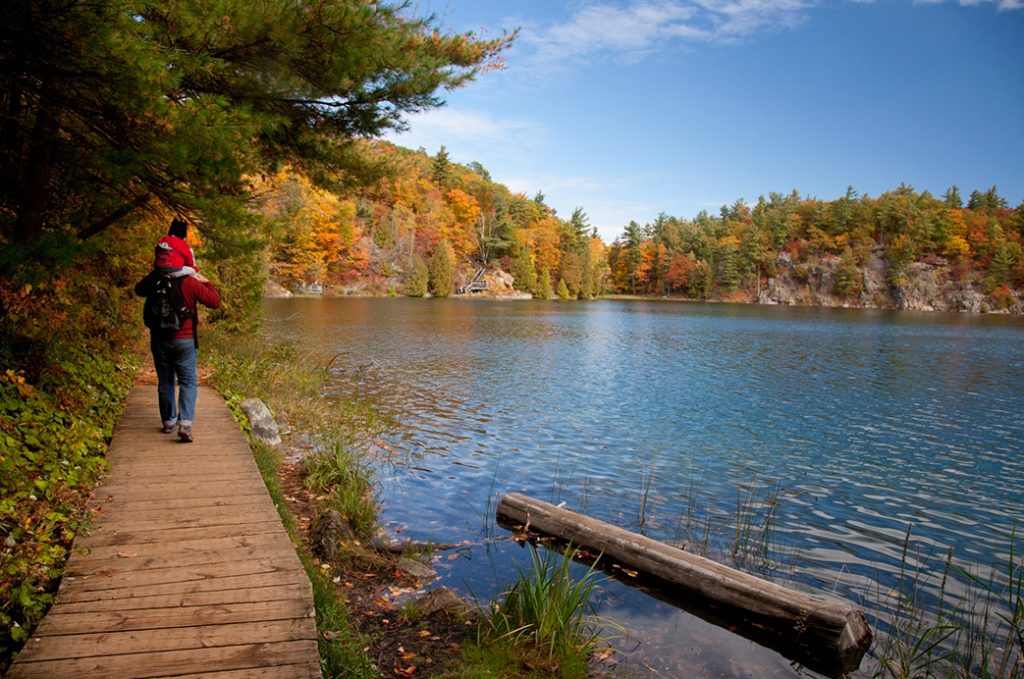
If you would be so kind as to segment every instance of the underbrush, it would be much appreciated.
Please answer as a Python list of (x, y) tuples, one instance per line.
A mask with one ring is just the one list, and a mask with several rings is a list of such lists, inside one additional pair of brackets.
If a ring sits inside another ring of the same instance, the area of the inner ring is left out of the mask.
[(99, 284), (84, 271), (49, 276), (30, 284), (0, 278), (0, 555), (0, 672), (7, 666), (52, 603), (74, 537), (88, 521), (86, 501), (94, 485), (106, 468), (105, 451), (139, 365), (129, 349), (140, 331), (128, 290)]

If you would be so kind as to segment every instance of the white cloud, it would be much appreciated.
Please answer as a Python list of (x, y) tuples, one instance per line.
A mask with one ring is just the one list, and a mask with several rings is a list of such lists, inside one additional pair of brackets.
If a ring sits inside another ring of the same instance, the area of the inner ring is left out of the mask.
[[(699, 42), (732, 42), (762, 31), (793, 27), (803, 22), (806, 10), (816, 4), (818, 0), (631, 0), (626, 6), (602, 2), (584, 4), (565, 22), (542, 29), (528, 28), (523, 39), (532, 45), (540, 56), (552, 59), (572, 59), (603, 52), (634, 58), (669, 45)], [(1024, 0), (1002, 0), (1009, 2), (1020, 2)]]
[[(603, 53), (634, 60), (669, 47), (697, 43), (733, 43), (766, 31), (787, 30), (801, 25), (812, 8), (823, 4), (823, 0), (633, 0), (618, 3), (602, 0), (595, 2), (585, 2), (564, 22), (544, 27), (526, 24), (522, 40), (534, 49), (538, 57), (550, 62), (563, 62)], [(963, 6), (994, 5), (1000, 11), (1024, 9), (1024, 0), (953, 0)], [(914, 0), (915, 4), (935, 4), (949, 0)], [(869, 3), (875, 0), (848, 0), (860, 3)]]
[(487, 165), (489, 159), (499, 156), (514, 158), (526, 155), (544, 143), (550, 134), (548, 127), (536, 120), (498, 116), (476, 110), (456, 108), (447, 106), (407, 117), (408, 130), (400, 133), (391, 132), (384, 137), (399, 145), (415, 149), (421, 147), (433, 154), (441, 145), (445, 145), (454, 161), (464, 163), (476, 160)]
[[(1024, 0), (958, 0), (958, 4), (964, 7), (986, 5), (995, 5), (999, 11), (1006, 11), (1024, 9)], [(947, 0), (915, 0), (915, 4), (941, 4)]]

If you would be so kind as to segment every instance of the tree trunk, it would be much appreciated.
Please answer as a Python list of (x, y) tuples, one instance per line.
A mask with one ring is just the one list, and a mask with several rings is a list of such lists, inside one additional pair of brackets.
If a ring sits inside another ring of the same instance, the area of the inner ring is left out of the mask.
[[(52, 148), (58, 128), (58, 123), (50, 110), (44, 94), (40, 99), (30, 140), (24, 180), (19, 189), (19, 205), (14, 228), (14, 241), (19, 242), (29, 242), (37, 240), (41, 237), (51, 198), (50, 180), (52, 175)], [(41, 89), (46, 92), (45, 84)]]

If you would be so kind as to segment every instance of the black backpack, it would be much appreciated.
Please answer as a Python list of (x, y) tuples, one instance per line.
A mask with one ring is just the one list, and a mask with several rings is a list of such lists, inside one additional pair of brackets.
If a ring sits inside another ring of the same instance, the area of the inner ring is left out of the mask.
[(157, 275), (151, 293), (147, 296), (143, 310), (143, 318), (145, 326), (152, 330), (160, 332), (170, 332), (179, 330), (184, 320), (192, 315), (185, 303), (181, 290), (182, 277), (173, 277), (165, 275)]

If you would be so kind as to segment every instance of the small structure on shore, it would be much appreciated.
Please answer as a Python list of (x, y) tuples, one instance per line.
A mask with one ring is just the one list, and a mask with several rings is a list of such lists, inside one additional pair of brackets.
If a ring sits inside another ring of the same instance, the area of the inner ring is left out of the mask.
[(469, 282), (462, 286), (457, 291), (458, 294), (470, 294), (476, 292), (483, 292), (488, 290), (488, 284), (485, 278), (487, 268), (484, 266), (477, 269), (475, 274)]
[(510, 528), (547, 535), (601, 555), (595, 559), (598, 566), (607, 568), (613, 564), (636, 571), (640, 581), (655, 588), (654, 594), (716, 624), (726, 626), (815, 670), (835, 677), (856, 670), (871, 643), (873, 636), (862, 612), (845, 602), (829, 601), (798, 592), (618, 527), (517, 493), (511, 493), (501, 498), (496, 511), (499, 524)]

